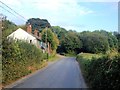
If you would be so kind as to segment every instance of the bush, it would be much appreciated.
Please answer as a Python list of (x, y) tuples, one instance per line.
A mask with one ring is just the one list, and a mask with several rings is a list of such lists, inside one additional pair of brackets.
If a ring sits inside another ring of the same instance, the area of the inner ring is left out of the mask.
[(21, 41), (8, 41), (6, 38), (3, 42), (2, 57), (2, 64), (3, 74), (2, 83), (4, 84), (8, 84), (16, 80), (21, 77), (26, 75), (39, 68), (38, 65), (40, 66), (40, 63), (41, 65), (43, 58), (44, 60), (44, 56), (42, 52), (42, 51), (35, 46), (31, 44)]
[(90, 87), (95, 88), (111, 88), (118, 89), (120, 86), (120, 76), (119, 78), (120, 74), (120, 55), (116, 54), (118, 55), (113, 56), (112, 58), (107, 55), (99, 57), (99, 58), (94, 57), (90, 59), (83, 59), (82, 55), (78, 55), (77, 58), (78, 62), (79, 62), (83, 72), (85, 77), (87, 81), (90, 86)]

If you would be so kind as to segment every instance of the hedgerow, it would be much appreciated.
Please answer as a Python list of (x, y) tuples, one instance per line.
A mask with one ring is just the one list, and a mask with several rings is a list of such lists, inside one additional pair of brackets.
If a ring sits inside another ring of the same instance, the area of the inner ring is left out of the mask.
[(82, 55), (78, 55), (77, 58), (78, 62), (79, 62), (83, 72), (83, 74), (85, 78), (87, 83), (88, 83), (89, 87), (94, 88), (92, 89), (99, 88), (111, 88), (116, 89), (118, 90), (120, 86), (120, 56), (118, 53), (117, 55), (110, 57), (109, 55), (105, 55), (98, 58), (94, 57), (90, 59), (84, 58), (83, 59)]
[(22, 41), (15, 41), (4, 39), (3, 43), (2, 52), (2, 75), (3, 73), (2, 82), (4, 84), (8, 84), (18, 79), (19, 78), (24, 76), (41, 67), (41, 65), (43, 62), (43, 60), (45, 56), (40, 49), (33, 45)]

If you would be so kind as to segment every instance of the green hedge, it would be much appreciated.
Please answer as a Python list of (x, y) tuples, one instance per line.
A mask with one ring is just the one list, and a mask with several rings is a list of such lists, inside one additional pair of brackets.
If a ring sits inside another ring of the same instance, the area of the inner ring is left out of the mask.
[(2, 53), (2, 75), (3, 73), (2, 82), (4, 84), (8, 84), (18, 79), (19, 78), (24, 76), (41, 67), (39, 66), (44, 62), (42, 62), (45, 56), (40, 49), (39, 49), (35, 46), (31, 44), (21, 41), (8, 41), (6, 38), (3, 42)]
[(89, 87), (96, 88), (110, 88), (119, 89), (120, 85), (120, 55), (118, 54), (114, 56), (110, 57), (109, 55), (105, 55), (98, 58), (99, 57), (94, 57), (94, 56), (90, 59), (88, 58), (84, 58), (84, 56), (80, 54), (80, 55), (77, 56), (77, 59), (80, 64), (80, 65), (82, 69), (83, 74), (89, 86)]

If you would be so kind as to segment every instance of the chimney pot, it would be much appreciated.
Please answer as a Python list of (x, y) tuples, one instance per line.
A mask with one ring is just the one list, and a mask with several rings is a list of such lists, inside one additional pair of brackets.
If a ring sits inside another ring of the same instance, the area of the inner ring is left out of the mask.
[(27, 26), (27, 31), (28, 33), (32, 33), (32, 26), (30, 25)]

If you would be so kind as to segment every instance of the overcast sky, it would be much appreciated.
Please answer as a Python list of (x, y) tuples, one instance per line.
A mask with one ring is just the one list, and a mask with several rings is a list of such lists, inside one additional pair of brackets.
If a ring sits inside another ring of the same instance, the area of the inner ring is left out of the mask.
[(67, 30), (71, 29), (80, 32), (84, 30), (90, 30), (90, 31), (103, 29), (109, 31), (117, 31), (118, 29), (118, 1), (120, 0), (0, 0), (17, 12), (21, 15), (25, 17), (26, 18), (25, 22), (23, 19), (17, 16), (17, 17), (5, 10), (3, 10), (6, 9), (12, 12), (12, 11), (0, 3), (0, 6), (5, 7), (3, 8), (0, 7), (0, 13), (1, 13), (7, 16), (7, 18), (17, 24), (25, 24), (26, 19), (33, 18), (47, 19), (53, 27), (54, 26), (60, 26), (67, 29)]

